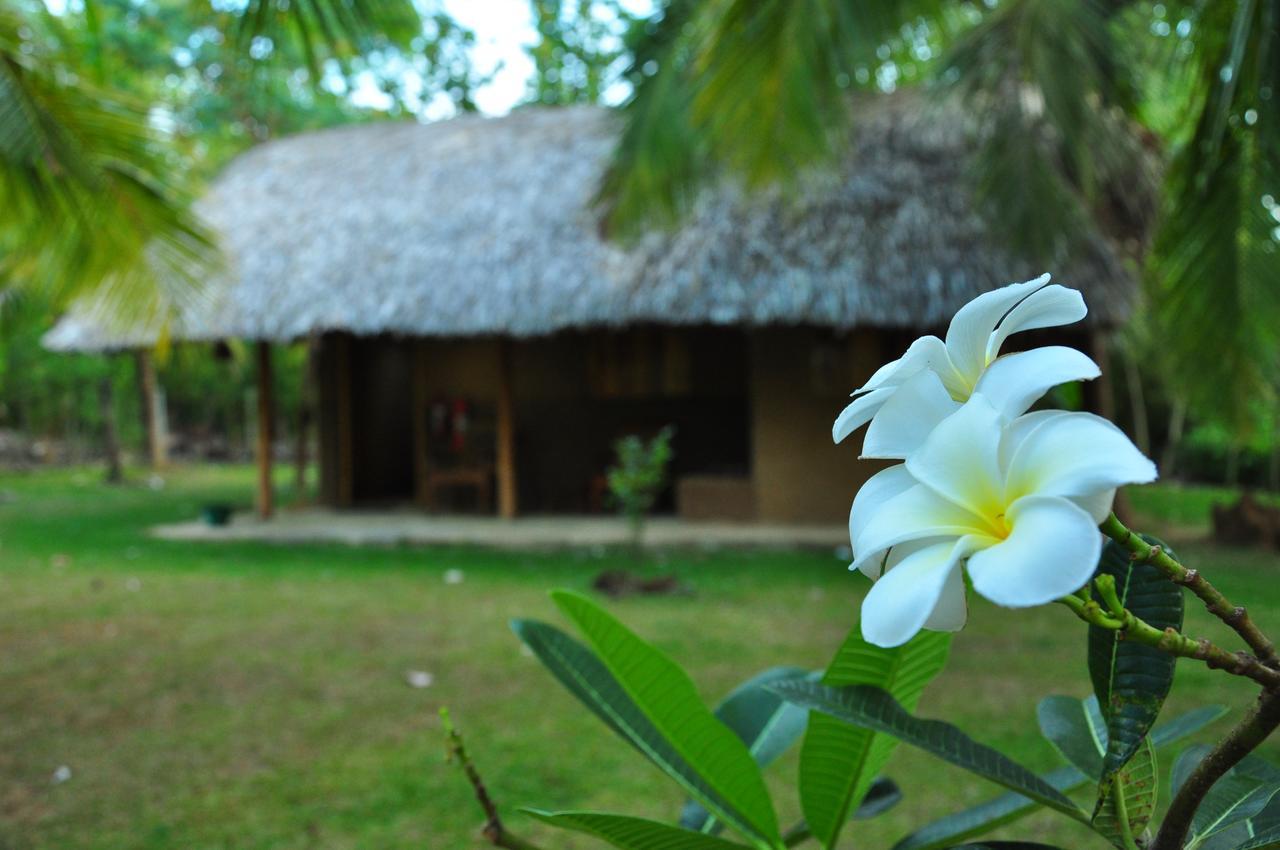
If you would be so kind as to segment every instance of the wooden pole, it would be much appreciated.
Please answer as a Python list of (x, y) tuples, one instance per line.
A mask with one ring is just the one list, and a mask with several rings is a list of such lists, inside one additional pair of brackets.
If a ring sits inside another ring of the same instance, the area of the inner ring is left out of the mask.
[(135, 353), (135, 366), (139, 387), (142, 416), (146, 432), (148, 455), (151, 466), (155, 471), (164, 468), (168, 463), (167, 444), (159, 386), (153, 359), (147, 350), (141, 349)]
[(273, 515), (272, 458), (273, 428), (273, 381), (270, 343), (261, 341), (256, 344), (257, 382), (257, 432), (256, 449), (258, 477), (258, 510), (261, 518), (268, 519)]
[(353, 415), (353, 401), (351, 363), (351, 338), (346, 334), (338, 334), (335, 338), (335, 350), (337, 362), (337, 444), (338, 463), (337, 490), (338, 506), (350, 507), (354, 500), (354, 440), (352, 419)]
[(518, 510), (515, 447), (514, 398), (511, 371), (511, 342), (503, 338), (499, 343), (499, 360), (498, 367), (496, 471), (498, 498), (498, 514), (507, 519), (515, 518)]
[(318, 378), (318, 354), (319, 340), (313, 336), (307, 342), (301, 397), (298, 407), (295, 440), (295, 504), (302, 505), (307, 502), (307, 471), (309, 464), (309, 438), (316, 405)]
[(413, 380), (412, 413), (415, 496), (417, 504), (424, 508), (430, 507), (431, 497), (427, 484), (430, 472), (429, 461), (430, 440), (429, 429), (429, 417), (427, 344), (425, 339), (415, 339), (414, 343), (413, 360)]
[(103, 429), (104, 450), (107, 464), (106, 481), (112, 484), (120, 483), (123, 479), (123, 468), (120, 445), (118, 440), (114, 402), (113, 382), (110, 375), (102, 378), (99, 384), (99, 400)]

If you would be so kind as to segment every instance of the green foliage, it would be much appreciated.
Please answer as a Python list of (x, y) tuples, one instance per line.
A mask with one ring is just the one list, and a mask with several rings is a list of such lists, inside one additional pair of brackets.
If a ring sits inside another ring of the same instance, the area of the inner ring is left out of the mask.
[(606, 471), (610, 496), (631, 527), (633, 546), (638, 549), (642, 540), (644, 521), (667, 482), (668, 468), (673, 455), (671, 441), (674, 435), (674, 428), (667, 426), (648, 442), (636, 435), (629, 435), (618, 440), (615, 444), (616, 463)]
[(950, 763), (1026, 796), (1042, 804), (1078, 820), (1087, 821), (1087, 815), (1066, 796), (1028, 769), (993, 749), (977, 742), (952, 725), (942, 721), (918, 719), (909, 713), (883, 689), (862, 685), (837, 688), (815, 683), (794, 680), (777, 684), (772, 687), (787, 699), (809, 709), (819, 711), (850, 724), (881, 732), (932, 754)]
[[(769, 683), (808, 676), (808, 671), (795, 667), (775, 667), (758, 674), (737, 687), (715, 708), (714, 713), (744, 743), (759, 766), (766, 767), (791, 746), (804, 732), (807, 722), (806, 713), (766, 688)], [(680, 826), (690, 830), (713, 833), (719, 832), (721, 825), (695, 800), (686, 801), (680, 817)]]
[[(1037, 712), (1042, 732), (1058, 752), (1073, 763), (1041, 775), (1040, 779), (1060, 792), (1066, 794), (1097, 783), (1103, 756), (1107, 749), (1106, 729), (1095, 697), (1081, 700), (1051, 695), (1040, 702)], [(1020, 794), (1007, 793), (984, 803), (941, 818), (919, 829), (896, 844), (892, 850), (941, 850), (956, 842), (986, 833), (1020, 819), (1041, 808), (1041, 804)], [(1225, 714), (1225, 707), (1209, 706), (1189, 712), (1155, 728), (1148, 739), (1155, 748), (1168, 746), (1196, 733)]]
[(1154, 812), (1158, 791), (1158, 770), (1154, 747), (1149, 738), (1143, 738), (1133, 755), (1121, 768), (1111, 773), (1100, 790), (1098, 802), (1092, 820), (1092, 827), (1121, 850), (1129, 850), (1143, 833)]
[(131, 320), (155, 320), (167, 316), (216, 266), (216, 252), (210, 237), (189, 211), (182, 170), (165, 157), (165, 142), (144, 101), (118, 90), (108, 92), (84, 69), (60, 22), (39, 4), (34, 8), (9, 5), (0, 10), (0, 192), (6, 200), (0, 218), (0, 279), (5, 289), (18, 284), (62, 297), (95, 289), (114, 304), (129, 303)]
[[(1272, 801), (1280, 791), (1280, 770), (1256, 756), (1248, 756), (1213, 785), (1193, 819), (1188, 847), (1225, 848), (1256, 846), (1250, 843), (1262, 831), (1280, 831), (1275, 819), (1280, 817), (1280, 811), (1272, 807)], [(1206, 756), (1210, 748), (1204, 744), (1185, 750), (1174, 765), (1172, 781), (1175, 793), (1180, 788), (1196, 765)]]
[(523, 809), (525, 813), (554, 826), (591, 835), (604, 841), (621, 850), (733, 850), (744, 846), (712, 836), (639, 818), (617, 815), (587, 812), (544, 812), (532, 809)]
[(538, 40), (526, 49), (534, 63), (534, 73), (530, 81), (529, 100), (535, 103), (555, 105), (600, 102), (612, 86), (620, 82), (628, 57), (623, 36), (640, 21), (618, 0), (530, 0)]
[(574, 694), (716, 816), (761, 847), (775, 847), (781, 842), (775, 815), (756, 762), (742, 741), (701, 703), (693, 684), (679, 666), (583, 596), (562, 591), (552, 594), (557, 606), (584, 632), (598, 656), (547, 625), (519, 621), (513, 626), (533, 651)]
[[(946, 816), (930, 823), (910, 834), (894, 845), (893, 850), (941, 850), (952, 847), (953, 843), (984, 834), (1016, 821), (1042, 808), (1040, 804), (1020, 794), (1010, 792), (978, 805)], [(1092, 781), (1073, 766), (1065, 766), (1038, 776), (1049, 786), (1065, 794), (1083, 787)]]
[[(897, 743), (896, 737), (851, 725), (836, 718), (813, 713), (802, 745), (799, 787), (801, 803), (809, 828), (824, 847), (834, 847), (851, 809), (863, 801)], [(914, 710), (926, 685), (945, 667), (951, 635), (945, 633), (923, 632), (904, 645), (890, 650), (874, 646), (864, 640), (857, 625), (849, 633), (821, 680), (827, 686), (868, 685), (882, 688), (909, 710)]]
[[(1100, 778), (1100, 793), (1108, 792), (1111, 779), (1139, 750), (1155, 722), (1173, 684), (1176, 656), (1124, 639), (1118, 632), (1091, 626), (1088, 632), (1088, 665), (1092, 682), (1105, 719), (1107, 744), (1101, 769), (1090, 774)], [(1182, 629), (1184, 615), (1183, 590), (1150, 564), (1133, 560), (1126, 549), (1114, 541), (1107, 541), (1100, 558), (1097, 574), (1114, 577), (1118, 598), (1125, 608), (1157, 629)], [(1164, 545), (1154, 537), (1143, 536), (1150, 545)]]

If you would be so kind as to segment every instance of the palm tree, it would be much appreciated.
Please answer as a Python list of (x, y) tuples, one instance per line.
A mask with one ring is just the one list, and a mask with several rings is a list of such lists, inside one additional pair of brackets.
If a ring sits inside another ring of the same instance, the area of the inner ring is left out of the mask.
[[(129, 70), (109, 65), (97, 0), (85, 0), (81, 28), (70, 27), (39, 0), (19, 0), (0, 7), (0, 251), (0, 291), (37, 287), (62, 300), (91, 292), (112, 318), (160, 322), (186, 299), (198, 297), (200, 283), (216, 270), (219, 258), (214, 241), (190, 209), (193, 165), (162, 129), (165, 116), (108, 81)], [(244, 56), (271, 44), (275, 55), (298, 56), (313, 80), (321, 80), (327, 59), (341, 62), (376, 47), (406, 48), (422, 31), (422, 21), (411, 0), (305, 0), (289, 3), (252, 0), (239, 16), (235, 31), (226, 34), (241, 45)], [(214, 26), (223, 20), (211, 5), (194, 3)]]
[(1117, 0), (672, 0), (636, 39), (627, 127), (600, 197), (610, 223), (621, 232), (680, 216), (703, 181), (730, 174), (752, 185), (786, 179), (798, 169), (832, 155), (859, 118), (850, 91), (926, 80), (968, 100), (983, 147), (977, 161), (980, 195), (1015, 247), (1049, 265), (1069, 251), (1080, 220), (1119, 200), (1113, 188), (1143, 162), (1143, 147), (1156, 139), (1165, 167), (1158, 234), (1144, 259), (1158, 332), (1184, 388), (1201, 412), (1226, 416), (1244, 413), (1248, 398), (1270, 393), (1277, 380), (1280, 310), (1280, 0), (1166, 0), (1158, 3)]

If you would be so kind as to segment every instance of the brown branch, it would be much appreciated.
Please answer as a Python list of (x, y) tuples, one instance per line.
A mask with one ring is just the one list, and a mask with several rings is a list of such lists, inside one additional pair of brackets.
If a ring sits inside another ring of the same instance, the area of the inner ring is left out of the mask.
[(1202, 601), (1211, 613), (1239, 634), (1260, 662), (1268, 668), (1280, 668), (1280, 658), (1272, 641), (1266, 637), (1252, 620), (1244, 607), (1234, 605), (1196, 570), (1186, 568), (1159, 546), (1152, 546), (1121, 523), (1113, 512), (1099, 525), (1102, 532), (1130, 551), (1135, 560), (1151, 564), (1175, 582), (1186, 587)]
[(1280, 724), (1280, 691), (1266, 691), (1246, 716), (1205, 757), (1190, 774), (1174, 798), (1149, 850), (1182, 850), (1195, 813), (1214, 784), (1269, 737)]
[(477, 800), (487, 819), (482, 829), (482, 834), (492, 845), (509, 850), (541, 850), (537, 846), (508, 832), (503, 823), (496, 807), (478, 771), (468, 755), (461, 736), (453, 725), (446, 708), (441, 708), (440, 715), (446, 738), (447, 750), (446, 760), (458, 763), (472, 786)]

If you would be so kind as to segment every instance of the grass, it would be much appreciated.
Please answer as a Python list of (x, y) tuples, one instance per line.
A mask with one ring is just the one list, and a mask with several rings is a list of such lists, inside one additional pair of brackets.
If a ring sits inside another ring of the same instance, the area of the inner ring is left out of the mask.
[[(176, 470), (158, 491), (139, 483), (107, 489), (93, 472), (61, 471), (0, 478), (0, 849), (42, 848), (479, 848), (480, 813), (457, 769), (445, 764), (437, 710), (447, 704), (511, 825), (549, 849), (597, 846), (582, 838), (552, 833), (517, 814), (516, 807), (601, 809), (672, 819), (682, 799), (678, 791), (578, 705), (521, 649), (505, 623), (517, 615), (559, 621), (544, 591), (556, 586), (586, 589), (598, 570), (627, 562), (615, 552), (500, 554), (483, 550), (179, 544), (151, 540), (143, 533), (150, 524), (193, 517), (208, 501), (242, 501), (252, 488), (248, 469)], [(676, 573), (695, 590), (694, 596), (610, 602), (611, 610), (686, 666), (710, 702), (761, 668), (784, 662), (821, 668), (853, 622), (865, 585), (830, 552), (699, 552), (663, 553), (649, 569)], [(979, 601), (943, 675), (927, 692), (920, 712), (951, 721), (1039, 769), (1058, 763), (1036, 731), (1035, 704), (1045, 693), (1088, 694), (1083, 629), (1059, 607), (999, 613)], [(990, 796), (994, 789), (915, 752), (900, 749), (889, 771), (907, 789), (907, 799), (889, 814), (851, 829), (860, 848), (886, 848), (915, 824)], [(1273, 556), (1186, 543), (1179, 550), (1235, 597), (1246, 598), (1264, 625), (1280, 622), (1280, 590)], [(1212, 700), (1240, 707), (1251, 698), (1247, 685), (1184, 662), (1170, 712)], [(1100, 846), (1077, 826), (1041, 814), (1002, 833), (1074, 847)], [(793, 752), (768, 773), (784, 824), (796, 818)], [(1133, 503), (1180, 522), (1183, 500), (1143, 493)], [(1227, 639), (1200, 610), (1191, 611), (1189, 630)], [(422, 690), (405, 683), (409, 670), (429, 671), (435, 681)], [(72, 769), (69, 781), (51, 780), (62, 764)], [(449, 570), (462, 570), (462, 583), (445, 582)]]

